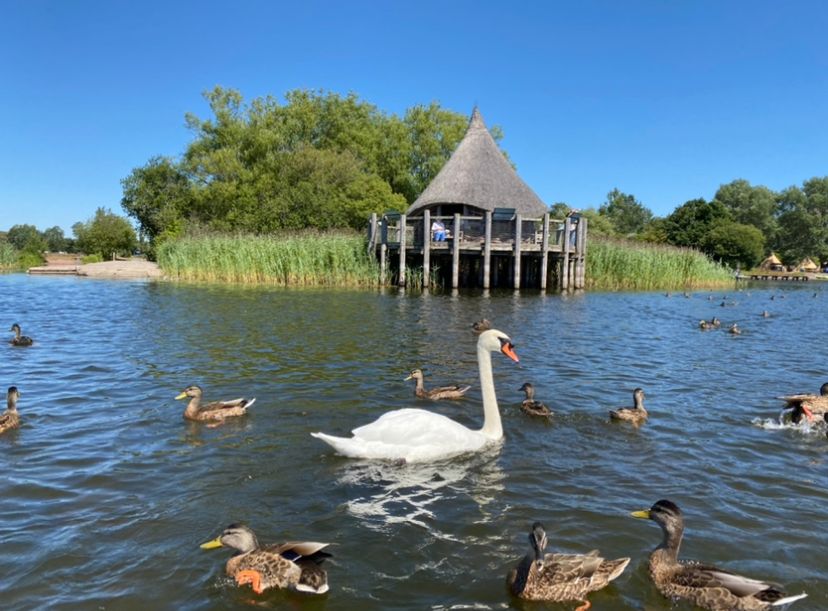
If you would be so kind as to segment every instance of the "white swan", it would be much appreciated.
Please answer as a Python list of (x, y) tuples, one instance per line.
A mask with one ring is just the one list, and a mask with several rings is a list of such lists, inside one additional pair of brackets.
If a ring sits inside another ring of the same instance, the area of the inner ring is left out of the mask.
[(310, 433), (314, 437), (323, 440), (344, 456), (355, 458), (402, 460), (406, 462), (430, 461), (479, 450), (489, 443), (502, 439), (503, 433), (492, 375), (491, 352), (500, 351), (516, 362), (519, 360), (509, 337), (501, 331), (491, 329), (480, 334), (477, 344), (477, 353), (484, 412), (484, 424), (481, 430), (472, 430), (442, 415), (420, 409), (401, 409), (385, 413), (374, 422), (354, 429), (351, 438), (337, 437), (321, 433)]

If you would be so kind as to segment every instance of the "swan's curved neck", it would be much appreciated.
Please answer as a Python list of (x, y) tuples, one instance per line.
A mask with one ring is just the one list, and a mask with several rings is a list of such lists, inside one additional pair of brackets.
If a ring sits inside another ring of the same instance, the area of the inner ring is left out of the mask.
[(491, 358), (491, 353), (483, 347), (478, 345), (477, 352), (484, 413), (484, 424), (480, 431), (483, 435), (492, 440), (498, 440), (503, 437), (503, 433), (500, 414), (497, 402), (493, 378)]

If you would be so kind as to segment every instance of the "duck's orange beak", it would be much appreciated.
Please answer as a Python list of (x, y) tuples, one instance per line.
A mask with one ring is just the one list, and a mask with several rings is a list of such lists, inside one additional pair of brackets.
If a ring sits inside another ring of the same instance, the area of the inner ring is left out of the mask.
[(501, 352), (507, 356), (515, 362), (519, 362), (519, 359), (517, 355), (514, 350), (514, 346), (509, 342), (504, 342), (501, 348)]

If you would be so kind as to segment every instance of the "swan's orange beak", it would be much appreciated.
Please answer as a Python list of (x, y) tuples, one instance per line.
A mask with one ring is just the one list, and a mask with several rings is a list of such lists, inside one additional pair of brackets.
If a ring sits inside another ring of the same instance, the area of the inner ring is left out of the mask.
[(513, 345), (509, 342), (504, 342), (501, 347), (501, 352), (507, 356), (515, 362), (519, 362), (519, 359), (516, 353), (515, 353)]

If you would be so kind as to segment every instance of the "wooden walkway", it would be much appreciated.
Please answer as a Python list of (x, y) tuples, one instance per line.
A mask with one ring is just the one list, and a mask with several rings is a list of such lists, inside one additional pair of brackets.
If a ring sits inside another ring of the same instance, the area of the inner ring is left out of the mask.
[[(559, 290), (584, 289), (585, 283), (587, 220), (575, 214), (564, 219), (551, 219), (548, 213), (540, 218), (523, 218), (509, 209), (496, 209), (481, 216), (431, 216), (429, 210), (423, 211), (423, 215), (409, 218), (404, 214), (372, 215), (369, 225), (369, 248), (379, 260), (383, 284), (407, 285), (410, 269), (417, 268), (416, 280), (424, 289), (430, 286), (435, 265), (442, 270), (451, 269), (447, 284), (452, 288), (479, 286), (485, 289), (492, 287), (535, 288), (545, 291), (549, 285)], [(431, 229), (434, 220), (440, 220), (446, 228), (445, 240), (437, 240)]]

